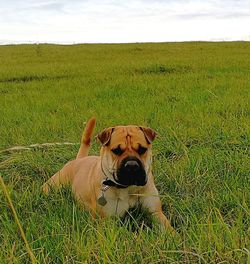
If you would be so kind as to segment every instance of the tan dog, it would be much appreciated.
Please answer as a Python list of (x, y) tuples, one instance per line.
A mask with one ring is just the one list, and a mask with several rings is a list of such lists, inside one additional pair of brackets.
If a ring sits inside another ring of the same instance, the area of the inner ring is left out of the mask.
[(82, 137), (81, 145), (79, 151), (75, 160), (69, 162), (58, 172), (49, 179), (43, 186), (43, 192), (48, 193), (51, 187), (58, 188), (63, 185), (71, 185), (73, 193), (78, 201), (95, 216), (96, 213), (102, 216), (123, 215), (129, 208), (134, 206), (138, 202), (152, 214), (158, 221), (162, 227), (173, 230), (169, 222), (162, 211), (161, 204), (151, 170), (151, 163), (152, 157), (151, 148), (151, 144), (157, 134), (152, 129), (138, 126), (119, 126), (108, 128), (99, 133), (97, 137), (102, 144), (100, 156), (88, 156), (91, 136), (93, 132), (95, 124), (95, 118), (91, 118), (88, 122)]

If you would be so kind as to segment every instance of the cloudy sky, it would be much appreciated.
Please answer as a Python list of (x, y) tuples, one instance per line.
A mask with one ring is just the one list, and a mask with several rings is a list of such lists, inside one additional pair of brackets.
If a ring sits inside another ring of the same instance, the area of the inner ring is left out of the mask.
[(68, 44), (73, 43), (96, 43), (145, 42), (206, 40), (216, 41), (219, 40), (250, 40), (250, 0), (130, 0), (125, 0), (121, 1), (115, 0), (0, 0), (0, 43), (41, 42), (64, 43)]

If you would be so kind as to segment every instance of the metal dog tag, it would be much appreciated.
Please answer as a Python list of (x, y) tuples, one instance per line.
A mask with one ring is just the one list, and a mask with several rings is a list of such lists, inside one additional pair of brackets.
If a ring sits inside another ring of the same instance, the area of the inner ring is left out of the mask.
[(101, 192), (102, 190), (102, 195), (99, 197), (97, 201), (99, 205), (104, 206), (107, 204), (107, 201), (105, 197), (104, 198), (104, 193), (108, 190), (110, 186), (104, 185), (102, 182), (102, 187)]
[(101, 195), (98, 199), (98, 204), (102, 206), (105, 206), (107, 203), (107, 201), (102, 192), (102, 197)]

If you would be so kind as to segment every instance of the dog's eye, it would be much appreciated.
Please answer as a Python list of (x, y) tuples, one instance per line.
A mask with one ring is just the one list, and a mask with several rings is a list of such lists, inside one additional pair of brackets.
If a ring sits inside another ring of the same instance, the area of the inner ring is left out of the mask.
[(141, 155), (145, 154), (147, 150), (148, 149), (142, 146), (139, 146), (138, 150), (138, 154)]
[(119, 156), (123, 154), (124, 150), (121, 149), (119, 145), (117, 148), (112, 149), (112, 151), (114, 154)]

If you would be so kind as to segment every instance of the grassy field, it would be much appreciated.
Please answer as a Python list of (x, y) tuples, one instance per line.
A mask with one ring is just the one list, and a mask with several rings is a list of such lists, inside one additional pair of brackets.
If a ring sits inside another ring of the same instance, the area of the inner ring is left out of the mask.
[[(164, 211), (180, 235), (180, 239), (173, 238), (153, 227), (145, 212), (134, 209), (123, 219), (92, 220), (90, 216), (79, 208), (68, 189), (45, 198), (41, 191), (41, 184), (67, 161), (75, 157), (79, 145), (67, 145), (36, 147), (26, 150), (0, 152), (0, 171), (28, 240), (38, 263), (246, 263), (250, 261), (250, 249), (249, 245), (250, 157), (250, 43), (176, 43), (109, 45), (76, 45), (72, 46), (36, 45), (0, 46), (0, 149), (5, 149), (12, 146), (51, 142), (79, 142), (85, 121), (93, 115), (97, 117), (96, 133), (106, 127), (121, 124), (137, 124), (150, 126), (159, 133), (153, 147), (154, 158), (153, 167), (156, 183), (164, 205)], [(31, 263), (12, 212), (0, 185), (0, 263)], [(91, 153), (97, 154), (100, 146), (97, 142), (93, 142)]]

